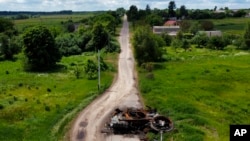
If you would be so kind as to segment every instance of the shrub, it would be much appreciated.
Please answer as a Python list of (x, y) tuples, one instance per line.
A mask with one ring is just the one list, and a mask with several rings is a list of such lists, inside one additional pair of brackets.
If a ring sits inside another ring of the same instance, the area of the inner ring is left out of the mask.
[(4, 105), (0, 104), (0, 110), (4, 109)]
[(217, 49), (221, 50), (224, 49), (225, 45), (223, 38), (218, 36), (214, 36), (210, 38), (208, 44), (208, 48), (213, 49)]
[(51, 89), (49, 88), (47, 88), (47, 92), (51, 92)]
[(50, 107), (46, 105), (45, 107), (45, 111), (50, 111)]

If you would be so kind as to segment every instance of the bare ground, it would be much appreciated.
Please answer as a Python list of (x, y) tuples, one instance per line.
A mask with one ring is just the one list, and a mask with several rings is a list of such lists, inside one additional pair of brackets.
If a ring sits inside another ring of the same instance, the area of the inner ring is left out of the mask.
[(116, 108), (131, 107), (142, 108), (142, 106), (136, 85), (136, 79), (134, 71), (134, 67), (135, 63), (134, 58), (132, 52), (130, 48), (129, 39), (129, 28), (126, 15), (124, 18), (123, 25), (120, 35), (119, 41), (121, 45), (121, 52), (119, 56), (118, 75), (116, 80), (110, 88), (103, 94), (95, 100), (79, 114), (72, 125), (70, 132), (70, 140), (73, 141), (133, 141), (139, 141), (139, 136), (130, 136), (128, 137), (116, 135), (107, 135), (100, 132), (112, 112)]

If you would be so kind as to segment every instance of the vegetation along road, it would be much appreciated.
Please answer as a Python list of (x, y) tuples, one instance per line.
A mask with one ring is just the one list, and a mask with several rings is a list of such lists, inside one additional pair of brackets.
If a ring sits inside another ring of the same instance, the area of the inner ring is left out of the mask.
[(106, 136), (100, 132), (106, 120), (110, 114), (115, 108), (128, 106), (131, 107), (142, 107), (136, 86), (136, 81), (134, 71), (134, 60), (132, 52), (129, 46), (129, 32), (128, 23), (125, 15), (122, 29), (120, 35), (121, 52), (119, 58), (119, 67), (118, 74), (117, 78), (111, 87), (101, 96), (94, 101), (87, 107), (82, 111), (72, 125), (70, 136), (70, 140), (73, 141), (85, 140), (86, 141), (103, 141), (104, 137), (107, 140), (113, 139), (121, 141), (123, 140), (130, 141), (138, 141), (138, 138), (131, 138), (119, 136)]

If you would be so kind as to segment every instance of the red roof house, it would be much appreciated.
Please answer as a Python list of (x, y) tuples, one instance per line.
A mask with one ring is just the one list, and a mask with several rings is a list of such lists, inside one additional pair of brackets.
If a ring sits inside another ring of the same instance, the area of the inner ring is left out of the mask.
[(169, 20), (165, 22), (164, 26), (177, 26), (178, 24), (176, 20)]

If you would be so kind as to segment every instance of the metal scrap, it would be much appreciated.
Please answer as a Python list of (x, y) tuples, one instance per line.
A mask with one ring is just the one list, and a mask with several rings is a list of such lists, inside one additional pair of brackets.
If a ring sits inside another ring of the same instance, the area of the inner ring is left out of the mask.
[[(124, 110), (119, 109), (115, 109), (105, 127), (102, 131), (102, 133), (124, 134), (133, 134), (144, 135), (148, 133), (149, 132), (153, 132), (162, 133), (171, 131), (173, 128), (173, 123), (168, 117), (164, 116), (158, 114), (156, 109), (153, 109), (149, 107), (150, 108), (146, 110), (142, 109), (128, 108)], [(143, 137), (142, 140), (144, 140)]]

